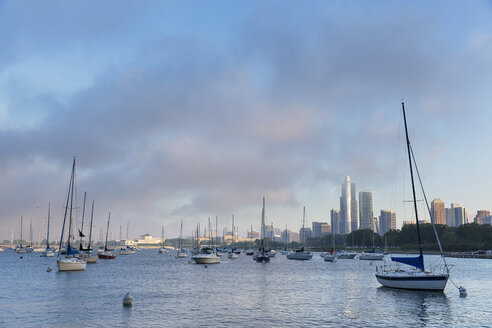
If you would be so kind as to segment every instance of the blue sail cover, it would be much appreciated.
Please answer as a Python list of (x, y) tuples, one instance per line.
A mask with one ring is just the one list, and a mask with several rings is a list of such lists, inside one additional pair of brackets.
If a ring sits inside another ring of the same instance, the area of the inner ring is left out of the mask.
[(417, 268), (423, 271), (424, 271), (424, 261), (422, 253), (417, 257), (391, 257), (391, 260), (397, 262), (403, 263)]
[(70, 244), (67, 247), (67, 255), (71, 255), (80, 253), (78, 251), (78, 250), (71, 247)]

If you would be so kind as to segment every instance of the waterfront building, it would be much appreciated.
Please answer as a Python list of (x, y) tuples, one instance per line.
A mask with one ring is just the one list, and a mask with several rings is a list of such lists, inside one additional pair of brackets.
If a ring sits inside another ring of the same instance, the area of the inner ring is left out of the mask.
[(435, 225), (436, 224), (446, 224), (446, 218), (445, 205), (443, 201), (438, 198), (435, 198), (431, 203), (431, 214), (434, 220)]
[(350, 176), (346, 176), (344, 183), (342, 185), (342, 190), (340, 200), (340, 204), (341, 234), (347, 234), (358, 229), (358, 209), (356, 195), (356, 188), (355, 183), (351, 182)]
[(359, 192), (359, 214), (360, 226), (359, 224), (360, 229), (368, 229), (375, 230), (375, 226), (373, 223), (373, 198), (372, 191), (366, 190)]
[(143, 234), (145, 235), (141, 235), (139, 239), (135, 240), (127, 240), (124, 244), (131, 246), (158, 246), (162, 244), (165, 240), (166, 239), (152, 237), (150, 234)]
[(490, 211), (486, 210), (477, 210), (477, 214), (474, 220), (474, 222), (478, 224), (482, 224), (482, 220), (487, 216), (491, 216)]
[(282, 243), (286, 243), (286, 244), (290, 243), (290, 231), (286, 229), (282, 231), (281, 236), (281, 241)]
[(341, 234), (342, 229), (341, 227), (342, 223), (340, 217), (340, 210), (336, 210), (332, 209), (330, 212), (331, 221), (331, 225), (333, 234)]
[(330, 225), (326, 222), (312, 222), (312, 237), (320, 237), (331, 233), (331, 229)]
[[(388, 231), (396, 229), (396, 214), (394, 211), (390, 210), (382, 210), (380, 211), (379, 222), (379, 233), (380, 235), (384, 235)], [(406, 223), (408, 224), (413, 224), (415, 223)], [(404, 221), (404, 225), (407, 221)]]
[(482, 224), (485, 224), (492, 225), (492, 216), (489, 215), (489, 216), (484, 217), (482, 220)]

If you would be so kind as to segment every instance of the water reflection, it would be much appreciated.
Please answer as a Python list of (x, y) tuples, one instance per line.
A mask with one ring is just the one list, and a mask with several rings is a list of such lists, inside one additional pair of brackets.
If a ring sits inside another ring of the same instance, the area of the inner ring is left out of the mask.
[(417, 291), (398, 289), (394, 289), (381, 286), (382, 287), (377, 288), (377, 294), (378, 298), (383, 298), (387, 301), (392, 301), (400, 307), (404, 306), (406, 315), (414, 320), (415, 320), (415, 326), (424, 327), (430, 326), (434, 328), (437, 324), (445, 326), (452, 326), (453, 319), (448, 298), (444, 292)]

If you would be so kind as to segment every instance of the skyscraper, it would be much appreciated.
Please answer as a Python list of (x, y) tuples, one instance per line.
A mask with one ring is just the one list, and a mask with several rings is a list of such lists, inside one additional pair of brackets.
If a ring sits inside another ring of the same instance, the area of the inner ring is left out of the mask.
[(466, 208), (463, 207), (456, 203), (452, 203), (451, 208), (447, 208), (445, 209), (446, 219), (446, 225), (453, 227), (458, 227), (468, 222), (467, 212)]
[(372, 191), (367, 190), (359, 192), (359, 209), (360, 229), (370, 229), (374, 231), (375, 228), (373, 224), (373, 202)]
[(490, 216), (490, 211), (486, 210), (477, 210), (477, 214), (474, 220), (474, 222), (478, 224), (482, 224), (482, 219), (487, 216)]
[(344, 183), (342, 185), (342, 191), (340, 199), (340, 212), (341, 226), (340, 234), (348, 234), (353, 230), (357, 230), (358, 226), (358, 216), (356, 194), (356, 190), (355, 183), (351, 182), (350, 176), (346, 176)]
[(394, 211), (390, 210), (382, 210), (380, 211), (379, 222), (379, 235), (383, 235), (390, 230), (396, 229), (396, 214)]
[(435, 224), (446, 224), (446, 215), (444, 202), (438, 198), (435, 198), (431, 203), (431, 213)]
[(340, 234), (341, 228), (340, 212), (341, 211), (332, 209), (330, 213), (331, 219), (331, 225), (333, 234)]

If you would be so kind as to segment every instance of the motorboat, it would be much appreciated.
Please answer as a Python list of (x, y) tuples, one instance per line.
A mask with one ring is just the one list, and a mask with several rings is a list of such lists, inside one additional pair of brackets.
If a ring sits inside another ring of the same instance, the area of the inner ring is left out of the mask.
[(311, 260), (313, 256), (313, 255), (310, 251), (306, 251), (303, 246), (299, 249), (296, 249), (289, 252), (286, 257), (288, 258), (286, 259), (297, 260)]
[(355, 258), (357, 254), (355, 252), (339, 251), (341, 252), (337, 252), (336, 255), (338, 259), (353, 259)]
[(214, 249), (209, 247), (203, 247), (197, 255), (192, 255), (192, 260), (197, 264), (216, 264), (220, 263), (220, 257), (217, 256)]

